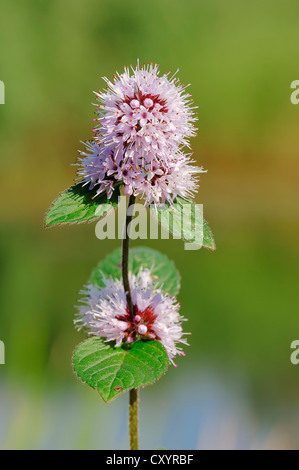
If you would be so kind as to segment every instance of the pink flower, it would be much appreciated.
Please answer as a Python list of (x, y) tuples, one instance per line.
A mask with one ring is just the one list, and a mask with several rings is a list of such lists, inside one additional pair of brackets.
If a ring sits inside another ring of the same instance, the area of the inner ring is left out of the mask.
[(183, 337), (187, 333), (183, 333), (181, 322), (186, 320), (179, 313), (180, 307), (175, 298), (163, 293), (160, 289), (154, 288), (150, 270), (141, 268), (137, 275), (130, 274), (130, 280), (133, 308), (133, 315), (129, 311), (123, 286), (120, 280), (107, 279), (103, 275), (104, 287), (100, 288), (89, 285), (83, 293), (85, 296), (81, 301), (83, 305), (79, 307), (75, 322), (80, 330), (83, 326), (91, 335), (103, 337), (107, 342), (115, 341), (117, 347), (124, 343), (132, 343), (138, 340), (158, 340), (165, 348), (171, 362), (178, 355), (185, 355), (177, 343), (189, 344)]
[[(194, 109), (191, 105), (190, 95), (185, 93), (185, 89), (174, 76), (170, 77), (168, 73), (160, 77), (157, 65), (139, 66), (134, 69), (125, 68), (123, 75), (115, 75), (113, 83), (106, 79), (108, 86), (104, 92), (95, 93), (100, 103), (96, 111), (98, 125), (94, 129), (95, 135), (93, 143), (87, 143), (87, 152), (81, 152), (79, 176), (92, 188), (97, 187), (97, 194), (105, 189), (104, 181), (108, 179), (114, 182), (121, 181), (124, 185), (126, 194), (141, 195), (145, 200), (145, 204), (171, 202), (178, 196), (192, 196), (197, 187), (197, 181), (194, 175), (203, 172), (202, 168), (193, 167), (190, 157), (181, 151), (184, 146), (189, 147), (189, 138), (195, 135), (195, 117)], [(109, 198), (113, 190), (113, 184), (109, 184)]]

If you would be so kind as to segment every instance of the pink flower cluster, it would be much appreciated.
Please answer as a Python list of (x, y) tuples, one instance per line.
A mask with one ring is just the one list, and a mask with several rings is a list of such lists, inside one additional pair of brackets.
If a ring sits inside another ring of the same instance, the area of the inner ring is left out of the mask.
[(138, 340), (157, 340), (164, 346), (172, 363), (174, 358), (178, 355), (185, 355), (178, 343), (188, 344), (184, 336), (181, 323), (186, 319), (179, 314), (180, 307), (175, 298), (163, 293), (160, 289), (155, 288), (153, 282), (150, 270), (141, 268), (136, 276), (130, 272), (130, 284), (132, 293), (133, 315), (129, 311), (123, 285), (121, 280), (103, 277), (104, 287), (100, 288), (89, 284), (84, 292), (84, 296), (75, 321), (78, 329), (85, 328), (90, 335), (104, 337), (106, 342), (114, 341), (118, 347), (124, 343), (132, 343)]
[(185, 93), (185, 89), (174, 76), (167, 74), (160, 76), (157, 65), (138, 66), (134, 69), (125, 68), (124, 73), (115, 75), (113, 82), (106, 79), (107, 87), (105, 91), (96, 93), (99, 104), (96, 110), (96, 125), (94, 129), (94, 139), (86, 143), (86, 152), (81, 152), (79, 175), (91, 189), (96, 188), (98, 194), (105, 191), (110, 199), (116, 184), (123, 184), (126, 195), (142, 196), (146, 205), (154, 204), (172, 203), (177, 196), (190, 198), (197, 189), (197, 174), (204, 170), (192, 165), (191, 155), (182, 153), (184, 147), (190, 148), (188, 139), (196, 134), (194, 124), (196, 118), (189, 94)]

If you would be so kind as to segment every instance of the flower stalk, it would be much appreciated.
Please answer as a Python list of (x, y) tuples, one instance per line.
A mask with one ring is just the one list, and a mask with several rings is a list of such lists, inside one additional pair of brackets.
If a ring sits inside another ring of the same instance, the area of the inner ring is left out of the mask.
[[(131, 315), (133, 318), (133, 306), (130, 287), (129, 282), (129, 273), (128, 269), (130, 236), (129, 229), (130, 225), (133, 215), (133, 211), (135, 200), (135, 196), (131, 195), (129, 199), (128, 205), (126, 213), (124, 232), (124, 236), (122, 246), (122, 275), (124, 290), (126, 295), (127, 303)], [(130, 450), (138, 450), (138, 389), (132, 389), (129, 393), (129, 424), (130, 446)]]
[(129, 422), (130, 444), (130, 449), (133, 450), (138, 450), (138, 395), (139, 394), (138, 389), (132, 389), (129, 393)]
[(124, 290), (126, 294), (127, 302), (128, 307), (132, 316), (133, 316), (133, 307), (130, 287), (129, 282), (128, 266), (129, 256), (129, 252), (130, 236), (129, 231), (130, 223), (132, 219), (133, 215), (133, 209), (135, 201), (135, 196), (131, 195), (129, 199), (128, 205), (126, 213), (124, 232), (124, 236), (122, 246), (122, 275)]

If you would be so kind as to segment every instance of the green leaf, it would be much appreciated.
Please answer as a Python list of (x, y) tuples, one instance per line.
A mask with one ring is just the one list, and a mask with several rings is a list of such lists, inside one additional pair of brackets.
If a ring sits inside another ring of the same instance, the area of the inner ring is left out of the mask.
[[(162, 289), (163, 292), (167, 292), (171, 295), (177, 295), (180, 288), (180, 275), (173, 262), (164, 255), (157, 251), (146, 247), (133, 247), (129, 253), (129, 270), (135, 274), (137, 274), (141, 266), (150, 269), (153, 277), (155, 286)], [(92, 284), (103, 286), (102, 276), (101, 271), (106, 277), (110, 276), (114, 278), (121, 279), (121, 249), (119, 248), (110, 254), (103, 260), (98, 265), (93, 272), (89, 281)]]
[[(157, 208), (157, 211), (153, 210), (151, 214), (155, 215), (162, 227), (173, 234), (175, 238), (181, 239), (186, 242), (194, 243), (195, 239), (195, 231), (194, 233), (195, 221), (197, 226), (202, 227), (203, 232), (202, 235), (202, 246), (214, 251), (216, 247), (212, 231), (205, 220), (203, 219), (201, 210), (193, 203), (181, 197), (177, 197), (172, 205), (168, 204)], [(183, 207), (188, 209), (190, 212), (185, 212), (186, 216), (183, 216)]]
[(100, 338), (92, 338), (80, 344), (75, 350), (73, 356), (73, 367), (75, 372), (80, 379), (94, 389), (96, 389), (105, 402), (108, 402), (120, 394), (128, 390), (151, 384), (158, 380), (167, 370), (169, 362), (168, 356), (163, 346), (158, 341), (139, 341), (135, 343), (127, 350), (122, 347), (114, 347), (105, 342)]
[(90, 190), (88, 189), (88, 185), (83, 185), (82, 183), (78, 183), (61, 193), (61, 194), (54, 202), (47, 213), (45, 219), (45, 227), (50, 227), (56, 225), (89, 222), (101, 218), (117, 206), (119, 193), (119, 188), (115, 188), (111, 199), (107, 199), (106, 192), (96, 196), (96, 189)]

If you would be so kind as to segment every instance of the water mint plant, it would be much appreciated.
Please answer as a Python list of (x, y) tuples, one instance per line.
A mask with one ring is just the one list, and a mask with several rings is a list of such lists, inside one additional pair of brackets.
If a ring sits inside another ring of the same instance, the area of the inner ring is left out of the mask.
[[(158, 251), (143, 247), (130, 248), (130, 227), (137, 198), (147, 207), (152, 206), (158, 222), (176, 237), (198, 246), (199, 238), (201, 246), (215, 250), (214, 236), (192, 198), (198, 186), (198, 176), (205, 171), (195, 166), (192, 160), (189, 138), (195, 135), (195, 110), (191, 98), (174, 74), (160, 75), (158, 66), (151, 64), (139, 66), (139, 62), (135, 68), (126, 68), (122, 74), (117, 73), (111, 81), (106, 79), (107, 89), (96, 93), (95, 115), (92, 139), (85, 142), (86, 151), (81, 151), (78, 163), (78, 181), (60, 195), (46, 214), (45, 227), (63, 224), (88, 222), (104, 217), (117, 207), (121, 191), (128, 199), (122, 246), (99, 263), (81, 291), (74, 322), (77, 329), (86, 331), (87, 339), (76, 348), (73, 354), (73, 368), (79, 379), (98, 391), (103, 400), (108, 402), (123, 392), (129, 391), (129, 425), (131, 450), (138, 450), (138, 389), (153, 383), (166, 373), (169, 364), (175, 365), (176, 356), (185, 356), (188, 333), (183, 326), (185, 319), (181, 312), (177, 297), (180, 287), (180, 276), (173, 262)], [(181, 217), (184, 207), (190, 218)], [(193, 226), (201, 232), (194, 235)]]

